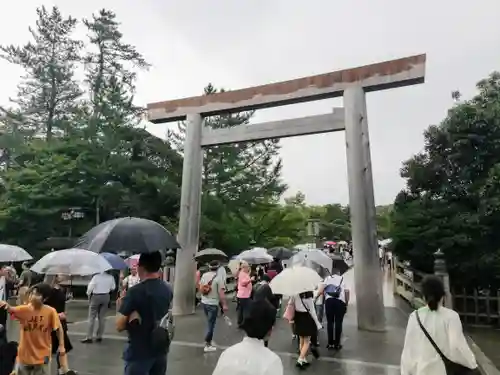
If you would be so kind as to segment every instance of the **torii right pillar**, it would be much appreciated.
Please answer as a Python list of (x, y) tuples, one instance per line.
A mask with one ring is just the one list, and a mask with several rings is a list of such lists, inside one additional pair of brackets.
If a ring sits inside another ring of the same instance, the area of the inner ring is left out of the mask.
[(367, 117), (366, 94), (362, 86), (353, 86), (344, 89), (345, 129), (348, 175), (350, 213), (354, 258), (354, 269), (356, 301), (358, 328), (362, 330), (375, 331), (385, 331), (385, 310), (383, 300), (382, 272), (379, 263), (375, 208), (369, 137)]

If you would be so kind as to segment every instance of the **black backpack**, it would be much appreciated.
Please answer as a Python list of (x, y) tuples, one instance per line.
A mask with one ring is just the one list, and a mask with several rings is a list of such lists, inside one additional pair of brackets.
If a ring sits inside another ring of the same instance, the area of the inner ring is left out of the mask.
[(160, 319), (158, 319), (155, 313), (154, 306), (154, 300), (152, 296), (150, 296), (151, 301), (151, 305), (153, 309), (153, 316), (154, 324), (153, 328), (151, 332), (151, 340), (152, 348), (163, 354), (169, 352), (170, 345), (173, 340), (175, 328), (173, 316), (171, 309)]

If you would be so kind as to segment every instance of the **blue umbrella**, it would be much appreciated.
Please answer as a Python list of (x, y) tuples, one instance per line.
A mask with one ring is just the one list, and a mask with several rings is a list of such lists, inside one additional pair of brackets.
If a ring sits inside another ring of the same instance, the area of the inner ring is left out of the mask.
[(105, 259), (106, 259), (113, 269), (118, 270), (123, 270), (128, 268), (127, 264), (126, 263), (119, 255), (111, 253), (100, 253), (101, 256)]

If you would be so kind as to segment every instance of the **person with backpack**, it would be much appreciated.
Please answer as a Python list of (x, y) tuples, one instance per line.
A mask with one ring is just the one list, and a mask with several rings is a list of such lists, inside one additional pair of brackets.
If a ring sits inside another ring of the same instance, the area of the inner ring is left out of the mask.
[(125, 364), (125, 375), (165, 375), (167, 367), (167, 358), (172, 334), (169, 330), (171, 319), (170, 309), (173, 295), (170, 285), (162, 280), (158, 279), (158, 275), (162, 262), (161, 252), (141, 253), (137, 267), (137, 271), (141, 282), (131, 287), (127, 292), (123, 299), (116, 318), (116, 328), (118, 332), (127, 331), (128, 335), (128, 343), (125, 349), (123, 357)]
[(333, 275), (326, 277), (323, 283), (318, 290), (318, 295), (324, 295), (324, 304), (327, 323), (327, 334), (328, 340), (327, 349), (332, 349), (339, 350), (342, 348), (341, 341), (343, 322), (344, 317), (347, 311), (347, 307), (349, 302), (350, 292), (346, 287), (344, 279), (338, 270), (334, 270)]
[(201, 302), (207, 321), (207, 331), (205, 337), (205, 343), (204, 352), (206, 353), (216, 351), (216, 347), (212, 343), (212, 342), (220, 304), (224, 313), (227, 312), (227, 305), (225, 297), (225, 283), (218, 276), (217, 270), (218, 270), (221, 264), (217, 261), (213, 261), (209, 263), (209, 270), (201, 277), (199, 285), (199, 291), (201, 295)]

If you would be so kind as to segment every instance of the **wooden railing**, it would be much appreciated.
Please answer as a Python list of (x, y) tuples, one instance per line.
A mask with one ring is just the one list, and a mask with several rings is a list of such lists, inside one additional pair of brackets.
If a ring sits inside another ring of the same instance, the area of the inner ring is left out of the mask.
[(425, 305), (420, 288), (420, 284), (422, 280), (427, 274), (415, 270), (394, 258), (393, 267), (394, 293), (398, 295), (409, 303), (412, 307), (417, 308)]
[[(448, 298), (453, 302), (445, 305), (453, 308), (460, 316), (465, 325), (474, 326), (486, 326), (500, 328), (500, 291), (479, 290), (476, 288), (469, 289), (452, 287)], [(394, 293), (404, 299), (414, 308), (419, 308), (425, 304), (421, 293), (420, 284), (422, 280), (427, 274), (421, 272), (413, 269), (406, 264), (394, 258), (393, 267)]]
[(500, 327), (500, 291), (496, 290), (479, 290), (475, 288), (471, 290), (468, 290), (464, 288), (454, 288), (453, 291), (454, 309), (459, 313), (464, 324), (474, 326)]

